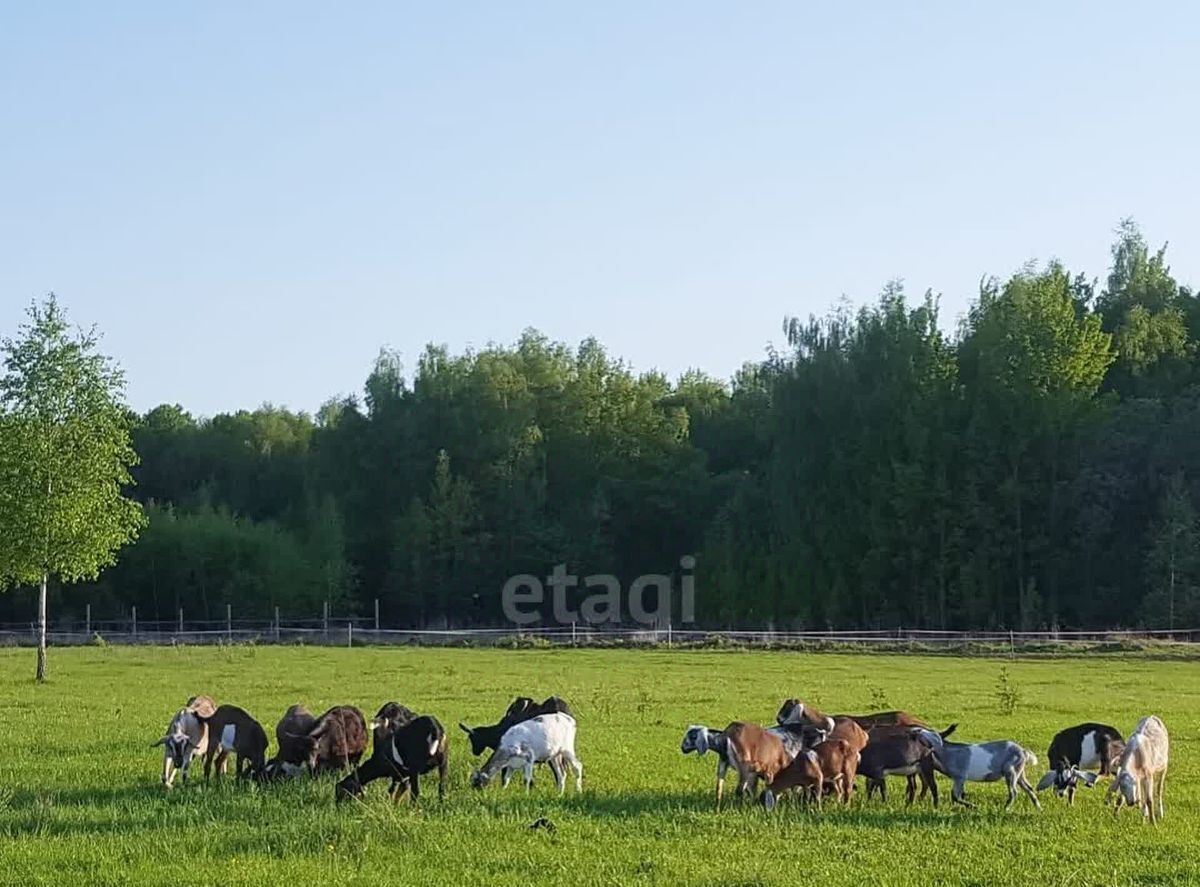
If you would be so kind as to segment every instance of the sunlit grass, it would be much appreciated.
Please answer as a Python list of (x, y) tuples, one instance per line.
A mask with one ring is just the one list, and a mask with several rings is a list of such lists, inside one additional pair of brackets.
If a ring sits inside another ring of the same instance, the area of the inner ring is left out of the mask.
[[(0, 883), (274, 884), (291, 881), (485, 884), (538, 883), (885, 884), (1190, 884), (1200, 882), (1200, 814), (1197, 810), (1196, 717), (1200, 699), (1200, 665), (1110, 658), (1053, 662), (758, 652), (267, 648), (110, 648), (51, 650), (51, 683), (34, 686), (32, 651), (0, 651)], [(796, 694), (832, 711), (865, 711), (885, 704), (914, 711), (937, 725), (959, 721), (959, 739), (1016, 738), (1043, 758), (1055, 730), (1087, 719), (1111, 722), (1127, 733), (1141, 714), (1159, 713), (1173, 734), (1165, 823), (1144, 827), (1131, 812), (1115, 821), (1103, 802), (1104, 785), (1080, 794), (1073, 809), (1046, 793), (1040, 814), (1024, 798), (1006, 815), (1003, 784), (972, 786), (976, 810), (905, 808), (898, 789), (886, 806), (857, 799), (848, 811), (828, 805), (821, 816), (787, 804), (771, 815), (745, 804), (713, 810), (714, 759), (680, 755), (678, 745), (684, 726), (697, 721), (721, 727), (735, 716), (769, 722), (783, 697)], [(158, 781), (161, 750), (148, 748), (185, 698), (200, 691), (245, 706), (269, 731), (288, 704), (304, 700), (313, 710), (348, 702), (371, 712), (389, 698), (440, 718), (453, 736), (448, 801), (439, 805), (431, 778), (419, 808), (387, 802), (384, 784), (373, 785), (365, 803), (335, 806), (331, 779), (268, 787), (194, 784), (165, 793)], [(548, 772), (540, 772), (531, 797), (518, 785), (475, 792), (466, 785), (473, 759), (456, 723), (492, 721), (514, 694), (565, 696), (580, 720), (578, 750), (586, 768), (584, 795), (557, 798)], [(996, 693), (1002, 666), (1018, 699), (1011, 716)], [(527, 828), (542, 815), (555, 823), (554, 831)]]

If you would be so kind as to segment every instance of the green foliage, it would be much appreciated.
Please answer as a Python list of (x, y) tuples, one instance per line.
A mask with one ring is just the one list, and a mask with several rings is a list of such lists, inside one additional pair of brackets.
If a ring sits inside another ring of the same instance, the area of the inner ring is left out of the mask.
[(1021, 693), (1011, 677), (1007, 666), (1002, 666), (999, 672), (994, 693), (998, 710), (1004, 716), (1013, 715), (1021, 701)]
[(45, 303), (31, 305), (17, 338), (0, 341), (5, 373), (0, 378), (0, 586), (37, 583), (48, 574), (68, 582), (92, 578), (114, 562), (117, 550), (135, 539), (144, 521), (140, 505), (122, 495), (137, 457), (130, 444), (128, 417), (122, 402), (124, 383), (120, 370), (97, 350), (98, 338), (94, 330), (72, 333), (65, 314), (52, 295)]
[[(516, 343), (457, 354), (431, 344), (407, 367), (393, 351), (381, 351), (359, 397), (331, 399), (313, 417), (271, 406), (201, 419), (169, 403), (151, 410), (133, 428), (136, 492), (153, 517), (144, 539), (123, 552), (118, 569), (83, 587), (51, 590), (57, 611), (78, 618), (88, 601), (100, 619), (137, 606), (143, 620), (173, 620), (178, 606), (218, 619), (227, 600), (239, 616), (270, 615), (270, 607), (312, 617), (328, 599), (338, 612), (373, 613), (375, 599), (387, 626), (498, 625), (504, 580), (523, 572), (544, 577), (560, 562), (575, 574), (612, 573), (625, 584), (647, 572), (681, 576), (680, 557), (694, 554), (699, 627), (916, 628), (1187, 627), (1200, 617), (1200, 583), (1194, 515), (1200, 496), (1200, 300), (1171, 276), (1164, 249), (1153, 251), (1129, 221), (1120, 227), (1103, 287), (1055, 262), (986, 281), (956, 330), (944, 331), (934, 293), (912, 298), (891, 282), (871, 305), (784, 323), (788, 346), (723, 381), (691, 369), (673, 382), (656, 372), (636, 373), (591, 338), (571, 347), (528, 329)], [(18, 593), (0, 601), (9, 619), (28, 619), (28, 598)]]
[(129, 440), (130, 416), (123, 403), (124, 379), (119, 369), (98, 350), (98, 336), (94, 330), (73, 333), (53, 294), (42, 304), (31, 304), (17, 337), (0, 340), (4, 371), (0, 379), (0, 590), (20, 584), (39, 584), (37, 680), (45, 680), (49, 582), (53, 576), (65, 582), (94, 578), (115, 560), (117, 550), (134, 540), (146, 520), (139, 504), (123, 494), (131, 480), (129, 469), (138, 460)]
[(1196, 624), (1200, 616), (1200, 525), (1182, 473), (1170, 476), (1162, 494), (1158, 517), (1151, 526), (1148, 534), (1149, 542), (1146, 560), (1148, 592), (1143, 602), (1143, 614), (1150, 625), (1169, 629)]

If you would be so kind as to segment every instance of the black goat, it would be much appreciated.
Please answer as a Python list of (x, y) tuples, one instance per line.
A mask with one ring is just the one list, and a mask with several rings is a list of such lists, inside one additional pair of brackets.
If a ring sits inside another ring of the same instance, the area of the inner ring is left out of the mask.
[(390, 729), (390, 733), (380, 742), (377, 738), (371, 757), (338, 783), (335, 789), (335, 798), (339, 801), (363, 796), (367, 784), (379, 778), (390, 777), (393, 782), (388, 793), (397, 801), (406, 789), (410, 789), (412, 800), (417, 802), (420, 794), (419, 777), (436, 768), (439, 775), (438, 796), (443, 800), (448, 769), (448, 739), (440, 722), (434, 717), (425, 715), (416, 717)]
[[(1114, 775), (1124, 750), (1124, 741), (1119, 731), (1114, 727), (1100, 723), (1088, 722), (1062, 730), (1054, 736), (1048, 751), (1048, 763), (1051, 768), (1036, 785), (1037, 792), (1053, 786), (1060, 797), (1065, 795), (1071, 805), (1077, 786), (1092, 787), (1101, 775)], [(1086, 772), (1098, 768), (1099, 774)]]

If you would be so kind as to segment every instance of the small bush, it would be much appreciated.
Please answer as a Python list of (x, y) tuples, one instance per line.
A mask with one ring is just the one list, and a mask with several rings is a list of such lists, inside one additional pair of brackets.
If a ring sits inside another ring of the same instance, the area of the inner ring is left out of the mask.
[(996, 685), (995, 695), (999, 711), (1006, 716), (1014, 713), (1020, 703), (1020, 692), (1011, 679), (1007, 666), (1001, 668)]

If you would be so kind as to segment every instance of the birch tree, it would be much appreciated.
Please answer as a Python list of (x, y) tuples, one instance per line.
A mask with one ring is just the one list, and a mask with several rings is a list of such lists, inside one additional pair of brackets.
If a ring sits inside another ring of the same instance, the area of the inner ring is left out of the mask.
[(22, 584), (38, 586), (36, 680), (46, 680), (47, 588), (52, 577), (64, 582), (95, 578), (102, 569), (114, 563), (117, 550), (135, 539), (145, 520), (141, 506), (123, 494), (131, 483), (130, 468), (138, 460), (130, 442), (130, 415), (123, 403), (124, 377), (118, 366), (99, 351), (97, 330), (73, 330), (53, 293), (42, 304), (32, 303), (16, 337), (0, 339), (3, 373), (0, 377), (0, 589)]

